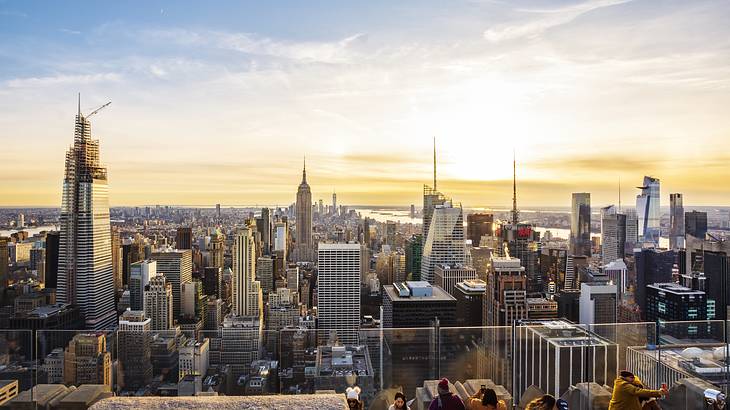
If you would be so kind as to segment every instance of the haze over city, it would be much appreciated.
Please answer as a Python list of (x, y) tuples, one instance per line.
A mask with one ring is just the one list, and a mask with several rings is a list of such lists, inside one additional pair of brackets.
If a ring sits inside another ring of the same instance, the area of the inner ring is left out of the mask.
[(343, 203), (370, 205), (406, 205), (420, 202), (421, 185), (431, 180), (431, 140), (437, 136), (440, 188), (466, 206), (510, 206), (512, 151), (516, 152), (521, 206), (569, 205), (571, 191), (590, 190), (594, 204), (616, 203), (620, 178), (625, 198), (633, 198), (644, 174), (660, 177), (664, 192), (684, 191), (687, 205), (724, 205), (730, 198), (726, 183), (730, 175), (726, 142), (730, 131), (729, 8), (726, 2), (590, 0), (577, 2), (524, 2), (470, 1), (439, 8), (438, 2), (302, 3), (225, 3), (225, 8), (192, 2), (148, 2), (130, 7), (115, 4), (22, 2), (0, 2), (0, 128), (4, 147), (0, 152), (0, 206), (59, 206), (65, 149), (71, 140), (78, 91), (84, 114), (111, 100), (112, 105), (93, 119), (93, 134), (101, 140), (101, 160), (108, 167), (111, 205), (172, 204), (287, 204), (293, 201), (291, 186), (297, 182), (305, 154), (314, 198), (328, 197), (335, 190)]

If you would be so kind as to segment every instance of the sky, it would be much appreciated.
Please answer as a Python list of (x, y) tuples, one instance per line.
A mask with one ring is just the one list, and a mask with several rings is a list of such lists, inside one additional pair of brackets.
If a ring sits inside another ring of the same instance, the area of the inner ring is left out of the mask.
[(465, 206), (510, 207), (511, 201), (512, 155), (516, 155), (520, 206), (562, 206), (570, 204), (571, 192), (591, 192), (594, 206), (617, 202), (620, 182), (623, 204), (631, 204), (644, 174), (661, 178), (663, 205), (671, 192), (684, 192), (686, 205), (729, 205), (730, 193), (730, 3), (726, 1), (582, 0), (566, 1), (402, 1), (334, 2), (313, 1), (237, 2), (45, 2), (0, 0), (0, 206), (60, 206), (65, 151), (72, 142), (78, 92), (84, 113), (112, 100), (112, 104), (92, 118), (93, 137), (101, 139), (101, 158), (108, 168), (111, 205), (289, 204), (294, 202), (304, 155), (313, 198), (328, 201), (336, 190), (339, 204), (404, 205), (421, 203), (422, 185), (432, 182), (432, 140), (437, 137), (439, 189)]

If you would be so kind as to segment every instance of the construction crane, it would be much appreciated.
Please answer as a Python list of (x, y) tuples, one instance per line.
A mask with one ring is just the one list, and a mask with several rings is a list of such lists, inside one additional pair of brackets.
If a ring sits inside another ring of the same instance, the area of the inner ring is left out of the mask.
[(94, 115), (111, 104), (111, 101), (109, 101), (93, 111), (85, 117), (87, 119)]

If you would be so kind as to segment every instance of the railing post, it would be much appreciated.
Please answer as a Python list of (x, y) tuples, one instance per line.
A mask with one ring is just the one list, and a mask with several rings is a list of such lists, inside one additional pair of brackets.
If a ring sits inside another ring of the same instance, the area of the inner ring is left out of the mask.
[(436, 379), (441, 379), (440, 359), (441, 359), (440, 355), (441, 351), (440, 330), (440, 322), (437, 316), (434, 323), (435, 336), (434, 334), (435, 339), (435, 343), (436, 361), (435, 365), (436, 369)]
[(656, 388), (660, 388), (662, 380), (661, 363), (661, 330), (660, 321), (658, 318), (655, 323), (655, 342), (658, 354), (657, 355), (657, 365), (656, 370), (657, 384)]
[(518, 398), (516, 395), (517, 382), (516, 381), (517, 377), (516, 372), (516, 326), (517, 320), (512, 320), (511, 327), (512, 327), (511, 331), (512, 335), (511, 352), (512, 381), (512, 406), (515, 410), (517, 408), (517, 404)]

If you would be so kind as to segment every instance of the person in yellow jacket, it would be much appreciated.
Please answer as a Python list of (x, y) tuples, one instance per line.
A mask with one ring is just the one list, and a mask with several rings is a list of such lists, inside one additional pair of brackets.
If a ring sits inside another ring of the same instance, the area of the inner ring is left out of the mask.
[(645, 389), (634, 375), (628, 371), (622, 371), (614, 383), (613, 391), (611, 400), (609, 404), (609, 410), (642, 410), (641, 399), (657, 398), (668, 395), (667, 389), (657, 390)]

